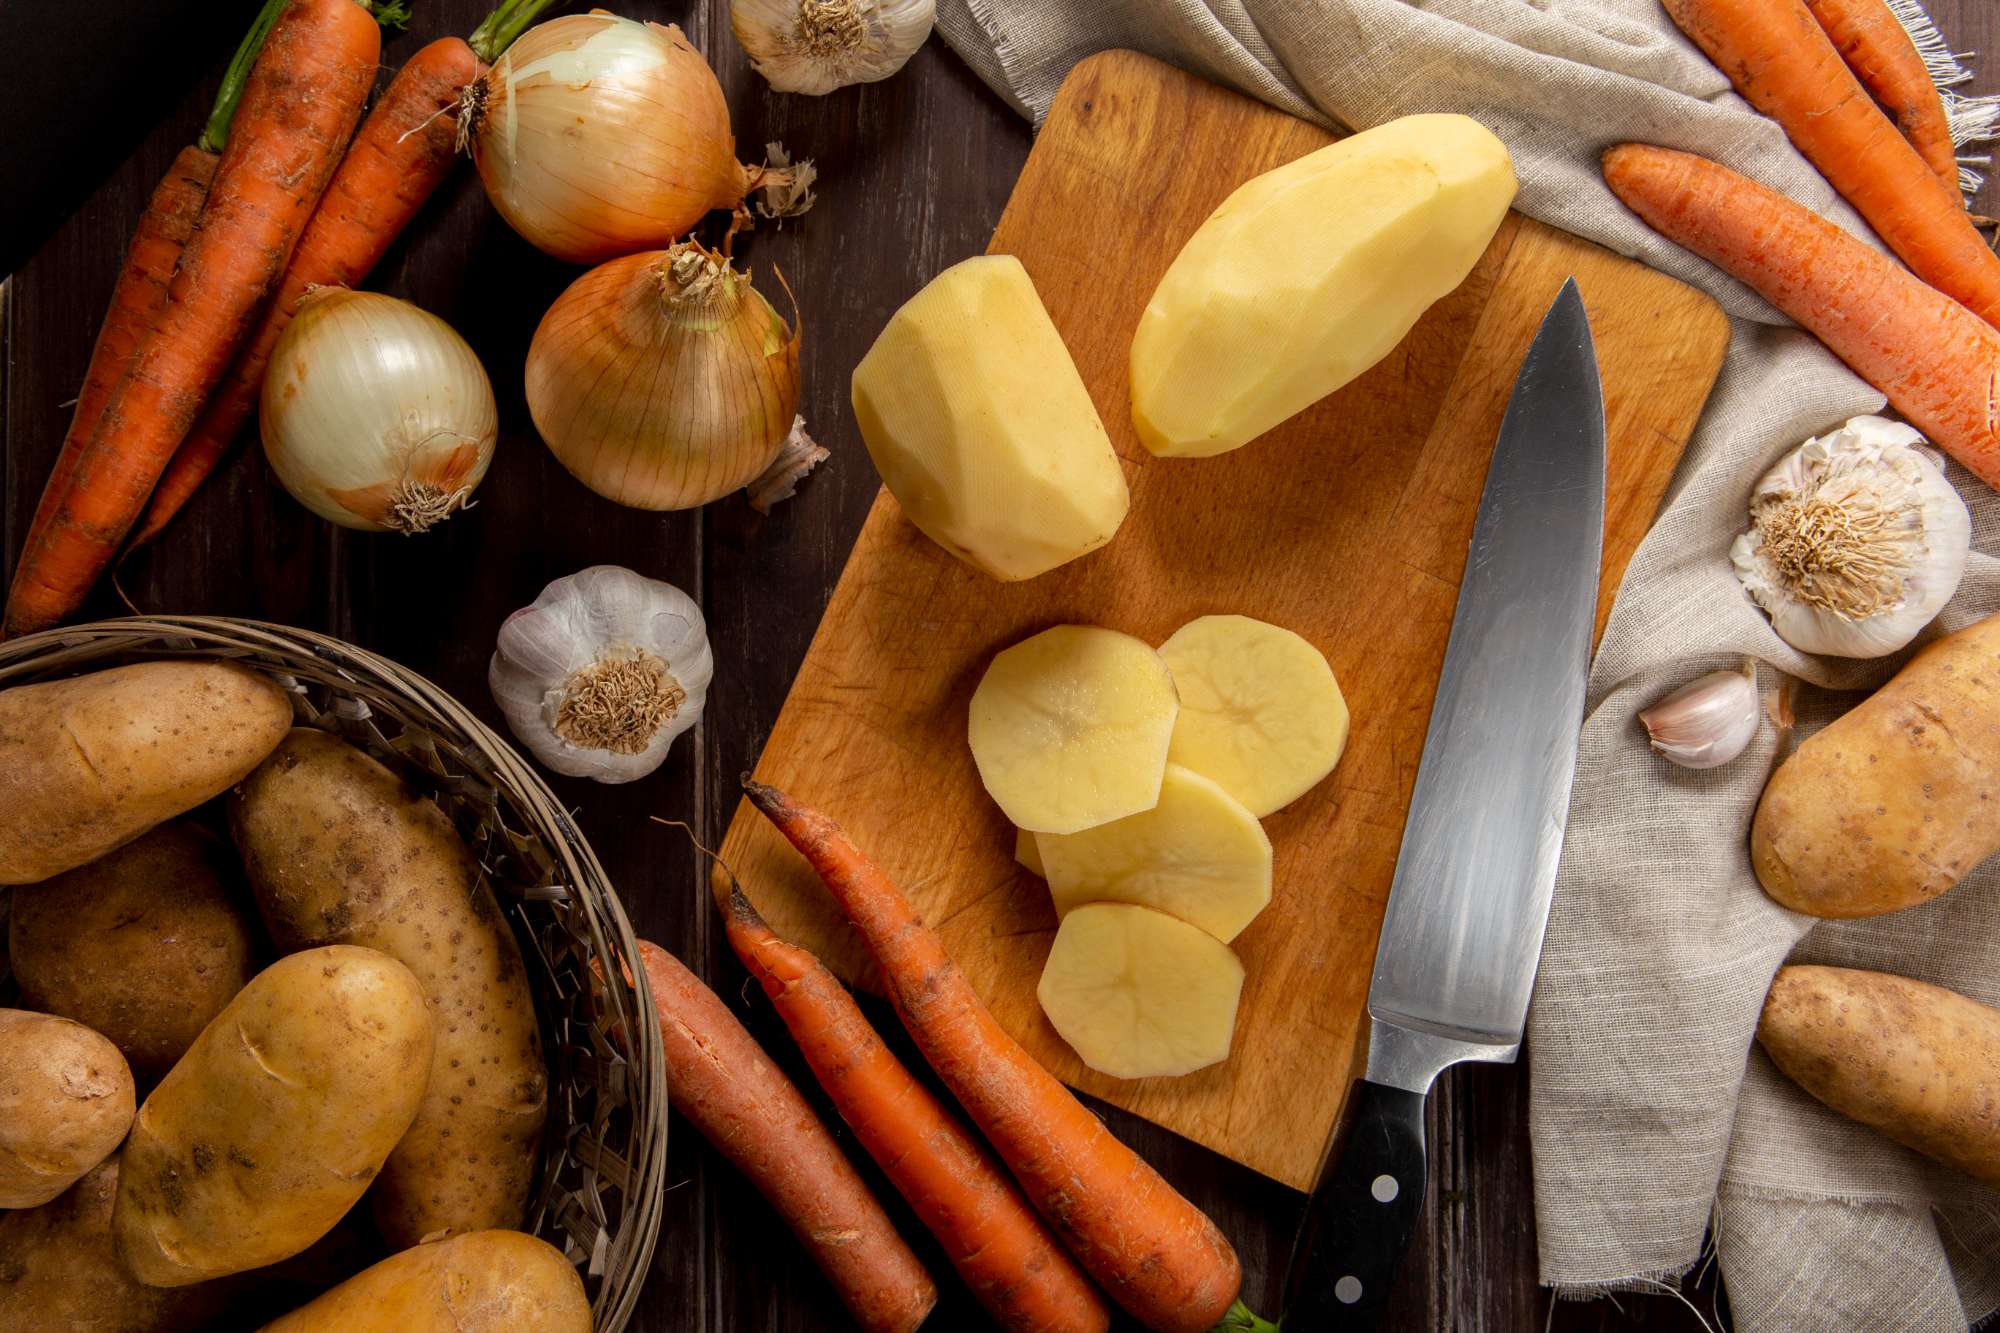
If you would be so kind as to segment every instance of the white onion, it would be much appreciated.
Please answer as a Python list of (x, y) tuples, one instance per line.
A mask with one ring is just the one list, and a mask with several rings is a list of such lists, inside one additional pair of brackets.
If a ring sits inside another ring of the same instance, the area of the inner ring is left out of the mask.
[(752, 190), (770, 191), (766, 211), (774, 215), (801, 211), (810, 204), (811, 165), (752, 167), (737, 162), (726, 101), (713, 72), (676, 26), (642, 23), (599, 11), (562, 17), (529, 29), (465, 94), (461, 127), (489, 197), (498, 211), (523, 237), (549, 254), (581, 264), (660, 246), (684, 234), (712, 209), (737, 209)]
[(311, 511), (341, 526), (372, 531), (422, 532), (464, 506), (488, 468), (497, 438), (497, 409), (488, 377), (472, 349), (445, 321), (409, 303), (379, 294), (329, 287), (310, 290), (274, 349), (262, 388), (261, 431), (266, 456), (284, 488)]

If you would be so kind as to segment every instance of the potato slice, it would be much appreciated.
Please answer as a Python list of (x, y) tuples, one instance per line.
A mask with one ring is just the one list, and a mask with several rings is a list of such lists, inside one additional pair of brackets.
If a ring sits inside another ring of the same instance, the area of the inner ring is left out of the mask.
[(1046, 879), (1046, 873), (1039, 850), (1037, 834), (1024, 829), (1016, 828), (1014, 855), (1016, 862), (1038, 878)]
[(1130, 503), (1122, 469), (1088, 391), (1021, 262), (1010, 255), (969, 259), (942, 272), (893, 316), (852, 374), (851, 401), (868, 451), (883, 480), (915, 527), (954, 555), (1000, 581), (1029, 579), (1105, 544), (1119, 527)]
[(1174, 677), (1181, 704), (1170, 747), (1170, 760), (1213, 780), (1258, 818), (1268, 815), (1295, 800), (1332, 771), (1344, 751), (1350, 728), (1349, 710), (1327, 660), (1309, 641), (1286, 629), (1240, 615), (1209, 615), (1188, 623), (1158, 649)]
[(1171, 676), (1156, 651), (1132, 636), (1095, 626), (1054, 626), (997, 654), (974, 692), (969, 709), (968, 739), (983, 785), (1012, 823), (1034, 832), (1071, 833), (1151, 808), (1159, 798), (1178, 701)]
[(1072, 835), (1036, 835), (1037, 846), (1059, 918), (1088, 903), (1114, 901), (1149, 907), (1197, 927), (1224, 942), (1230, 941), (1270, 902), (1272, 881), (1272, 847), (1256, 817), (1212, 780), (1170, 762), (1155, 807)]
[(1058, 930), (1038, 986), (1038, 998), (1052, 1025), (1088, 1067), (1119, 1079), (1182, 1075), (1224, 1060), (1229, 1052), (1245, 969), (1229, 947), (1204, 932), (1164, 914), (1129, 904), (1099, 903), (1072, 910)]
[(1233, 192), (1187, 241), (1153, 292), (1129, 351), (1132, 415), (1141, 440), (1155, 455), (1201, 457), (1236, 449), (1367, 371), (1401, 341), (1427, 309), (1463, 282), (1504, 220), (1517, 186), (1507, 149), (1491, 132), (1462, 114), (1408, 116), (1364, 131), (1254, 178)]

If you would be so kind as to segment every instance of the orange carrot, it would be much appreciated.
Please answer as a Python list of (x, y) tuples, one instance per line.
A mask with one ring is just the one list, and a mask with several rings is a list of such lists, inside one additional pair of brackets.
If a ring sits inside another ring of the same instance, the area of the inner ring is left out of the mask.
[(1699, 156), (1629, 143), (1611, 149), (1602, 159), (1605, 178), (1616, 195), (1654, 229), (1741, 280), (1814, 334), (1933, 441), (1988, 484), (2000, 489), (2000, 333), (1865, 244), (1786, 197)]
[(109, 399), (62, 487), (42, 495), (36, 541), (21, 554), (7, 608), (6, 631), (13, 635), (53, 625), (75, 611), (142, 510), (158, 478), (242, 340), (354, 129), (379, 61), (379, 30), (368, 9), (356, 0), (292, 0), (272, 28), (250, 76), (199, 225), (183, 252), (165, 307)]
[(1669, 13), (1753, 105), (1776, 120), (1803, 153), (1917, 275), (1991, 323), (2000, 324), (2000, 256), (1988, 248), (1973, 225), (1956, 188), (1948, 187), (1871, 101), (1802, 0), (1664, 0)]
[(668, 951), (642, 940), (638, 947), (661, 1025), (671, 1105), (703, 1134), (771, 1202), (832, 1282), (859, 1325), (870, 1333), (908, 1333), (923, 1323), (937, 1300), (936, 1286), (802, 1096), (719, 998)]
[(268, 358), (306, 291), (313, 286), (353, 286), (362, 281), (454, 166), (457, 124), (450, 112), (463, 88), (485, 69), (464, 40), (449, 36), (426, 45), (404, 65), (368, 115), (306, 225), (261, 320), (163, 474), (129, 543), (134, 547), (151, 540), (182, 507), (223, 456), (247, 420), (255, 413)]
[(1955, 146), (1941, 94), (1911, 36), (1883, 0), (1806, 0), (1809, 9), (1858, 80), (1867, 88), (1925, 162), (1954, 194), (1962, 198)]
[[(183, 251), (198, 222), (251, 67), (286, 0), (266, 0), (226, 68), (211, 115), (196, 143), (182, 150), (153, 192), (141, 217), (84, 375), (72, 419), (45, 489), (58, 492), (65, 488), (110, 396), (166, 305), (169, 287)], [(37, 542), (46, 517), (38, 510), (25, 545)]]
[(1241, 1283), (1240, 1261), (1217, 1227), (1109, 1130), (999, 1026), (930, 929), (887, 875), (864, 856), (833, 821), (746, 775), (743, 786), (748, 798), (810, 862), (877, 962), (897, 1012), (931, 1064), (1086, 1270), (1134, 1317), (1159, 1333), (1204, 1333), (1228, 1313)]
[(1031, 1333), (1104, 1333), (1111, 1314), (1100, 1296), (1048, 1231), (1000, 1165), (889, 1050), (848, 992), (814, 955), (779, 938), (719, 864), (710, 880), (731, 946), (768, 995), (824, 1089), (856, 1136), (936, 1237), (973, 1293), (1002, 1328)]
[(274, 345), (296, 312), (300, 298), (313, 286), (356, 286), (370, 272), (451, 171), (456, 161), (457, 107), (461, 93), (552, 0), (504, 0), (468, 40), (450, 36), (432, 42), (413, 55), (388, 86), (361, 127), (306, 226), (262, 320), (161, 477), (127, 550), (150, 542), (179, 511), (222, 458), (257, 408), (264, 372)]

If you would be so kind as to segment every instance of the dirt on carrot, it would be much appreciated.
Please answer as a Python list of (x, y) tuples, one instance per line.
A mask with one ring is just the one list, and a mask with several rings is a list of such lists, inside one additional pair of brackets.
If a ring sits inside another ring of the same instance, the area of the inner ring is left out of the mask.
[(1916, 151), (1955, 195), (1961, 193), (1956, 151), (1943, 98), (1911, 36), (1883, 0), (1806, 0), (1807, 6), (1855, 76), (1867, 88)]

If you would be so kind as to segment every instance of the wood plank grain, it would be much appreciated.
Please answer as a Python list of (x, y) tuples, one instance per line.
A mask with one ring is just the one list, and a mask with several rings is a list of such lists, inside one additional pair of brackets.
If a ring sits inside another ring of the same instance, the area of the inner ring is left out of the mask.
[[(899, 878), (1005, 1027), (1062, 1079), (1297, 1188), (1309, 1183), (1346, 1089), (1343, 1078), (1288, 1078), (1296, 1067), (1340, 1071), (1354, 1064), (1367, 977), (1492, 441), (1526, 343), (1565, 277), (1575, 274), (1591, 313), (1603, 367), (1611, 445), (1605, 609), (1622, 566), (1645, 529), (1720, 363), (1727, 323), (1706, 296), (1583, 242), (1513, 216), (1463, 287), (1436, 306), (1380, 367), (1243, 451), (1207, 460), (1150, 460), (1130, 429), (1126, 367), (1132, 331), (1157, 280), (1186, 238), (1238, 182), (1328, 142), (1312, 127), (1132, 52), (1091, 57), (1065, 83), (989, 247), (1023, 259), (1128, 468), (1133, 508), (1117, 538), (1102, 550), (1028, 583), (999, 584), (957, 562), (907, 524), (887, 492), (877, 499), (757, 768), (759, 776), (825, 807)], [(1156, 643), (1197, 614), (1236, 611), (1293, 628), (1328, 654), (1356, 719), (1346, 755), (1333, 778), (1267, 822), (1276, 851), (1274, 902), (1233, 944), (1248, 971), (1230, 1060), (1181, 1079), (1118, 1081), (1086, 1070), (1042, 1018), (1033, 991), (1055, 922), (1043, 886), (1013, 865), (1011, 830), (980, 788), (964, 738), (966, 700), (993, 652), (1052, 623), (1103, 623)], [(826, 904), (804, 865), (753, 812), (739, 815), (722, 849), (774, 925), (865, 986), (875, 981), (861, 948)]]

